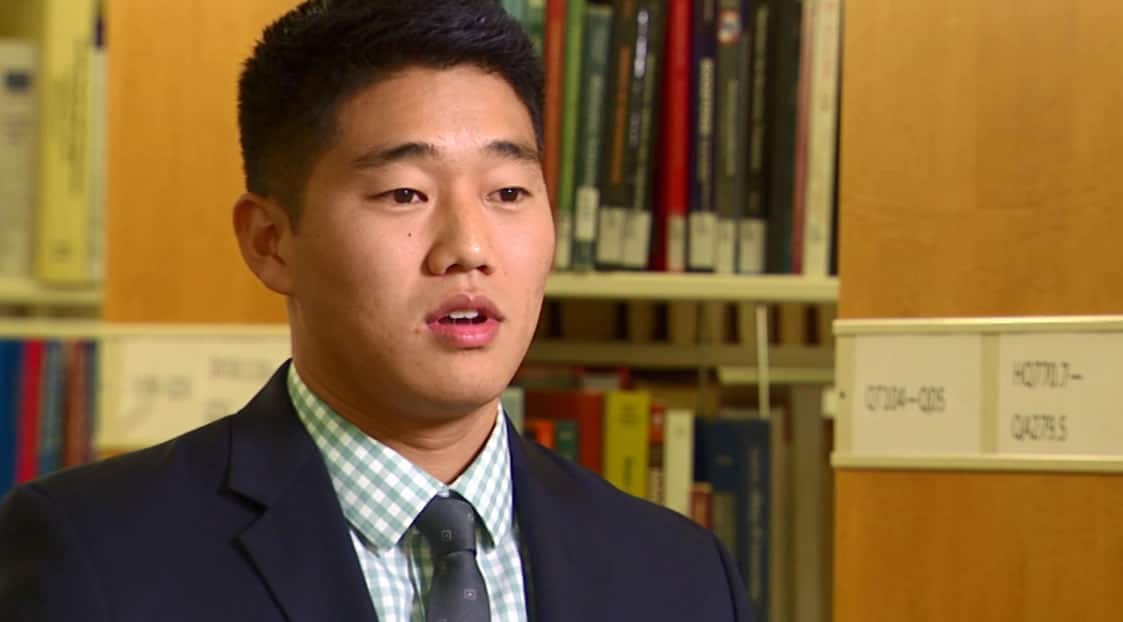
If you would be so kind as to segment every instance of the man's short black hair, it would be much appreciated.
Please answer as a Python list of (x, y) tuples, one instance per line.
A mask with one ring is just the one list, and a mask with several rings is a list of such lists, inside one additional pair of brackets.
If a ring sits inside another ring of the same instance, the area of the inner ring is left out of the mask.
[(506, 80), (528, 110), (541, 152), (543, 69), (530, 41), (516, 20), (505, 13), (496, 0), (306, 0), (266, 28), (240, 76), (238, 110), (243, 162), (247, 191), (279, 199), (296, 224), (300, 214), (305, 183), (316, 158), (334, 141), (340, 105), (360, 90), (409, 67), (447, 68), (464, 64), (475, 65)]

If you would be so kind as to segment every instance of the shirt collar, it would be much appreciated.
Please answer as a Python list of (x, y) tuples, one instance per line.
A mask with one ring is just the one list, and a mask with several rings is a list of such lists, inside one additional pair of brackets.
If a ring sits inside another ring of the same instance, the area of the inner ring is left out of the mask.
[(506, 420), (501, 405), (491, 433), (478, 455), (451, 485), (447, 486), (377, 440), (367, 435), (337, 413), (310, 390), (301, 379), (294, 364), (289, 366), (287, 384), (290, 398), (301, 420), (323, 457), (345, 517), (352, 526), (377, 549), (387, 549), (397, 545), (409, 529), (416, 517), (434, 496), (454, 491), (471, 504), (479, 515), (485, 531), (485, 545), (493, 546), (511, 531), (512, 517), (511, 477)]

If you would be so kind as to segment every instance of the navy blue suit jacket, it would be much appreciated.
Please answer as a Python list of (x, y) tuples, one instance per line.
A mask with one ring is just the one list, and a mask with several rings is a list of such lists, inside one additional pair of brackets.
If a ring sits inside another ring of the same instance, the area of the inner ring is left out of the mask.
[[(286, 364), (241, 412), (149, 449), (53, 475), (13, 490), (0, 506), (0, 620), (7, 622), (82, 622), (221, 621), (359, 622), (376, 620), (344, 518), (320, 454), (293, 410), (285, 385)], [(742, 582), (728, 554), (711, 533), (672, 512), (621, 493), (596, 476), (519, 437), (509, 429), (515, 511), (527, 554), (532, 622), (641, 621), (685, 621), (744, 622), (749, 616)]]

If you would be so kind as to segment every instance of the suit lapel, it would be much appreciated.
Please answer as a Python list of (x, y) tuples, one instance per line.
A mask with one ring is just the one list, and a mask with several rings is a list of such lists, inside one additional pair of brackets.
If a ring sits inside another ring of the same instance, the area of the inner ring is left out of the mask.
[(515, 510), (519, 528), (529, 559), (524, 561), (524, 573), (528, 575), (530, 585), (528, 603), (532, 609), (530, 619), (534, 622), (566, 622), (574, 620), (593, 620), (605, 613), (589, 607), (585, 592), (575, 583), (576, 578), (585, 579), (580, 551), (589, 544), (580, 542), (581, 529), (572, 512), (573, 504), (582, 502), (572, 497), (570, 484), (564, 480), (559, 469), (537, 450), (525, 446), (526, 440), (508, 423), (508, 428)]
[(262, 514), (239, 535), (239, 541), (291, 622), (316, 622), (325, 620), (374, 621), (376, 617), (342, 512), (329, 476), (316, 447), (294, 412), (286, 387), (287, 364), (281, 367), (261, 392), (233, 419), (229, 484), (233, 490), (262, 506)]

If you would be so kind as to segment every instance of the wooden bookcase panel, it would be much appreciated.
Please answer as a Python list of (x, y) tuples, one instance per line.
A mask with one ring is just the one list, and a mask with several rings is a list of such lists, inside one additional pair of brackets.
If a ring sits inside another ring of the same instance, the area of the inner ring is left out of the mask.
[(839, 471), (836, 476), (835, 571), (834, 609), (836, 622), (879, 620), (939, 621), (952, 620), (986, 620), (990, 622), (1051, 622), (1059, 619), (1104, 622), (1119, 618), (1114, 598), (1119, 576), (1123, 576), (1123, 491), (1123, 476), (1079, 474)]
[(848, 0), (845, 17), (841, 116), (840, 221), (840, 318), (1118, 313), (1123, 311), (1123, 269), (1117, 238), (1123, 224), (1123, 175), (1119, 174), (1123, 141), (1117, 120), (1123, 117), (1123, 88), (1119, 88), (1119, 59), (1123, 57), (1123, 3), (1106, 0), (1019, 0), (892, 3), (875, 0)]
[(231, 223), (231, 206), (244, 187), (236, 126), (236, 83), (240, 68), (264, 26), (295, 4), (295, 0), (256, 0), (249, 2), (115, 0), (108, 4), (107, 37), (109, 44), (109, 134), (106, 267), (103, 318), (117, 322), (211, 322), (234, 323), (279, 322), (285, 319), (282, 299), (261, 286), (243, 264), (237, 250)]

